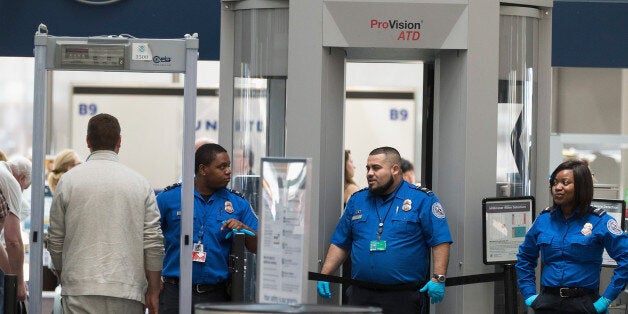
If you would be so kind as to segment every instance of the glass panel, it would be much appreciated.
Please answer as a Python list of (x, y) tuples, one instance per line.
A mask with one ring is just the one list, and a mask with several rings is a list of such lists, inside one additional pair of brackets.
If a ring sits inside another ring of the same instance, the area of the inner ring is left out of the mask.
[(500, 53), (498, 95), (498, 127), (497, 164), (497, 196), (516, 196), (531, 195), (531, 158), (534, 147), (533, 109), (537, 104), (537, 84), (535, 75), (537, 66), (538, 44), (538, 19), (530, 17), (504, 15), (500, 16)]
[[(255, 213), (259, 213), (260, 162), (261, 158), (269, 155), (282, 156), (284, 151), (286, 74), (287, 76), (288, 8), (277, 9), (248, 9), (236, 11), (234, 25), (234, 83), (232, 163), (232, 188), (241, 192), (251, 204)], [(253, 302), (255, 294), (256, 260), (254, 255), (247, 252), (244, 291), (244, 302)]]

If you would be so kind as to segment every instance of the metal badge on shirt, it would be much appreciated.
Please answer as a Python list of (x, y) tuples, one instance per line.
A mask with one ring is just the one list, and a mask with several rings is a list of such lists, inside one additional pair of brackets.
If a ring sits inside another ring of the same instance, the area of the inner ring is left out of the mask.
[(402, 210), (406, 212), (410, 211), (412, 208), (412, 201), (409, 199), (405, 199), (402, 206)]
[(585, 223), (581, 231), (581, 232), (584, 236), (588, 236), (592, 234), (592, 229), (593, 227), (591, 223), (587, 222), (588, 223)]
[(193, 245), (192, 258), (193, 262), (199, 262), (204, 263), (206, 260), (206, 252), (204, 252), (204, 248), (202, 243), (200, 241), (196, 243)]
[(225, 212), (226, 212), (230, 214), (234, 212), (234, 209), (232, 203), (230, 201), (226, 201), (224, 205), (225, 207)]

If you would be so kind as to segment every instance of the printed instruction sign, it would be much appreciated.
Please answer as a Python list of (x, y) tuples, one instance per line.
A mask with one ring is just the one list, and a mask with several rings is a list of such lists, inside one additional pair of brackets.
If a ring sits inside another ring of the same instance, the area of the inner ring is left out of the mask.
[(484, 259), (484, 264), (514, 264), (517, 260), (518, 248), (523, 241), (527, 232), (531, 227), (534, 220), (533, 210), (534, 206), (534, 198), (530, 196), (525, 197), (505, 198), (487, 198), (482, 201), (483, 213), (483, 235), (484, 243), (483, 247)]
[(260, 232), (258, 242), (257, 260), (258, 270), (258, 303), (297, 304), (305, 302), (307, 293), (307, 274), (308, 264), (306, 258), (310, 240), (308, 227), (310, 183), (311, 179), (311, 159), (262, 158), (261, 189), (261, 199)]

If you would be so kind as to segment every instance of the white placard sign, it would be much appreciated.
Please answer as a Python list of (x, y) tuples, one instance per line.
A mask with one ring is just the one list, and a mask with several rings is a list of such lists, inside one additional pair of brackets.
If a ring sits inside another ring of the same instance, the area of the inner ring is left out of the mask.
[(307, 159), (267, 158), (262, 158), (261, 186), (262, 190), (260, 198), (261, 210), (257, 258), (258, 272), (258, 302), (263, 303), (296, 304), (303, 303), (306, 299), (307, 271), (308, 229), (309, 201), (311, 161)]
[(516, 197), (514, 198), (494, 198), (484, 199), (482, 203), (483, 207), (483, 233), (484, 243), (483, 247), (484, 259), (484, 264), (514, 264), (517, 260), (517, 253), (520, 245), (524, 240), (526, 233), (531, 227), (534, 220), (533, 214), (534, 202), (534, 197)]

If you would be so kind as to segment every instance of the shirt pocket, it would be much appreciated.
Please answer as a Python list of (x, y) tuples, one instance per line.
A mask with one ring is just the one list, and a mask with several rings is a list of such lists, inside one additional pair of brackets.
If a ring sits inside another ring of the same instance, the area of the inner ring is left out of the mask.
[(568, 254), (572, 256), (578, 260), (582, 262), (587, 261), (594, 261), (600, 259), (601, 253), (601, 248), (596, 242), (594, 236), (570, 236), (566, 238), (566, 249), (568, 250)]
[(350, 215), (351, 222), (352, 227), (353, 226), (357, 224), (363, 224), (367, 222), (368, 220), (368, 213), (364, 213), (362, 212), (358, 214), (354, 213), (351, 217)]
[(407, 212), (400, 212), (392, 217), (392, 224), (394, 228), (394, 233), (404, 238), (409, 235), (414, 235), (421, 232), (420, 221), (418, 215), (416, 211), (409, 211)]
[(555, 252), (555, 250), (552, 246), (553, 236), (549, 235), (541, 234), (537, 239), (537, 245), (543, 256), (548, 256), (548, 254), (551, 254)]

